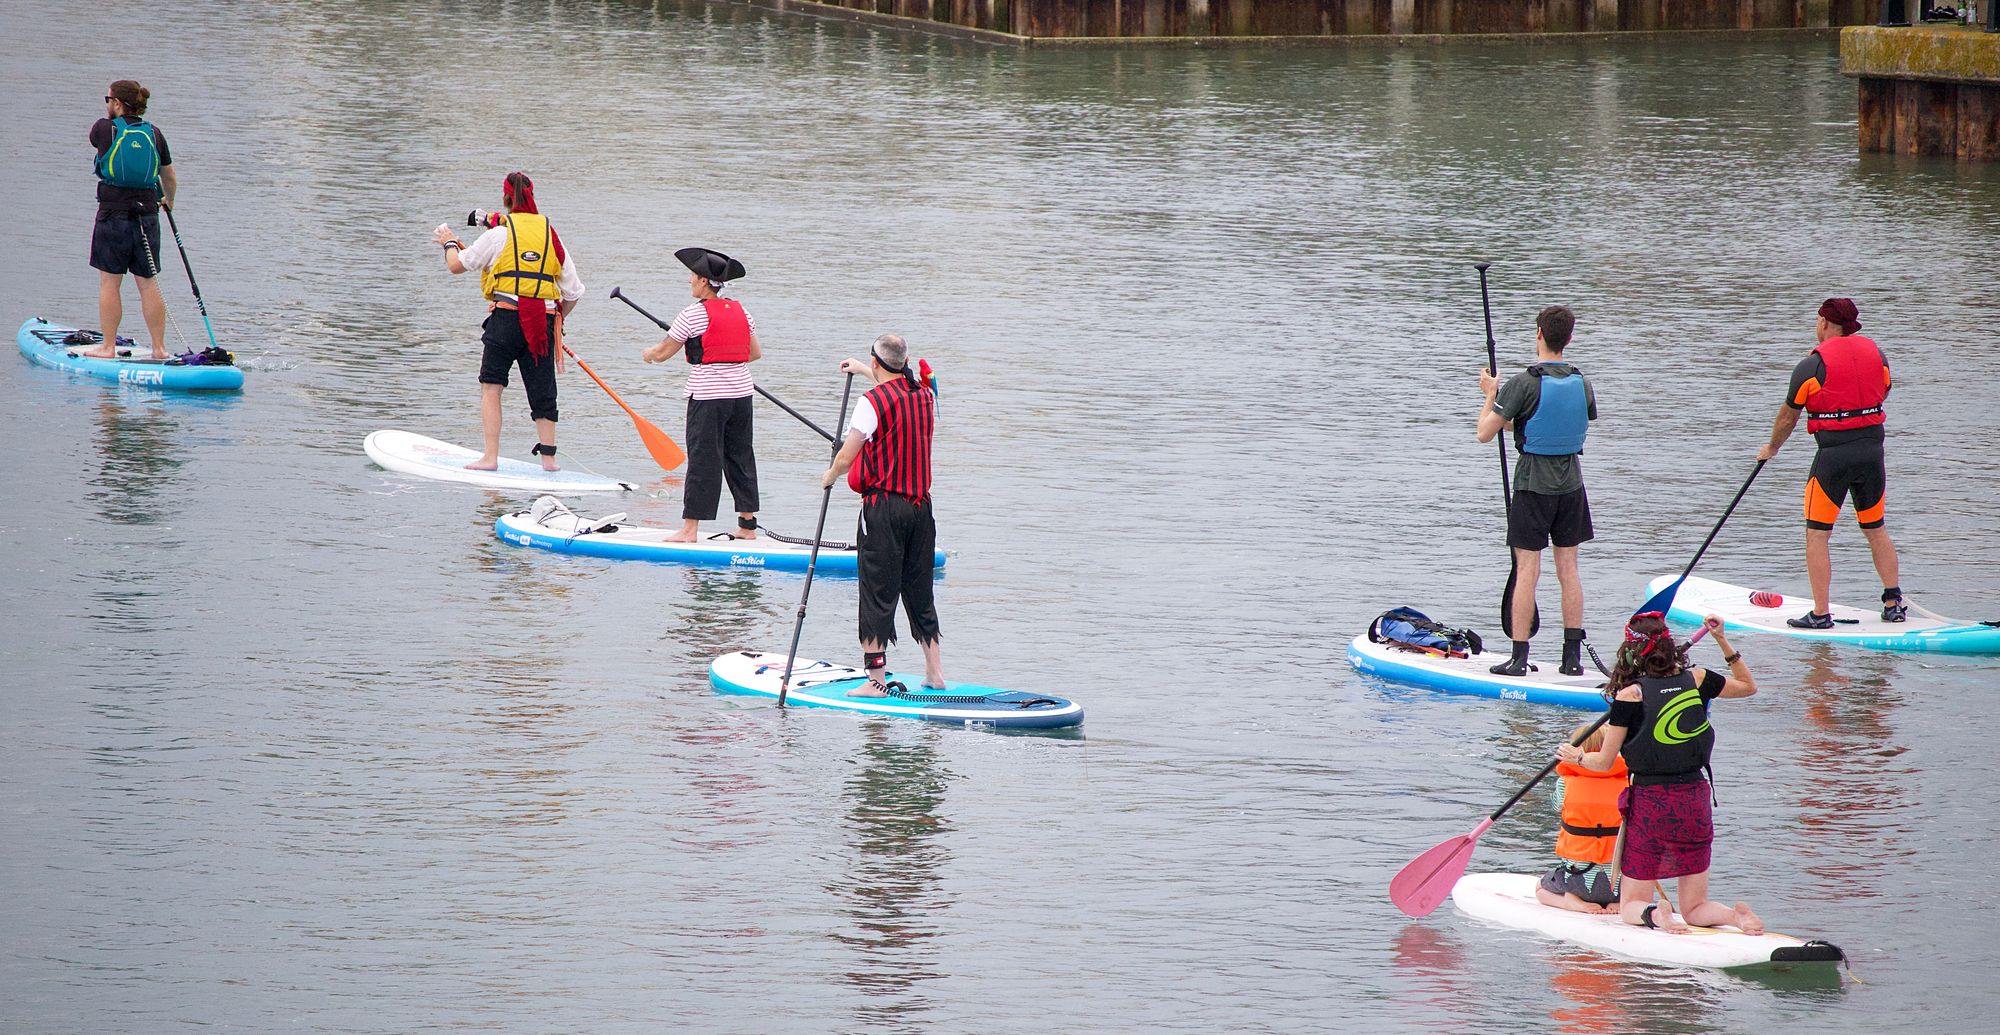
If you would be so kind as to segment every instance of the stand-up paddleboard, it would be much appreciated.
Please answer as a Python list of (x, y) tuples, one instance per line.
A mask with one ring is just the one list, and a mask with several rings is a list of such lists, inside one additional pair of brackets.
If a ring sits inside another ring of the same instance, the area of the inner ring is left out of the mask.
[(638, 488), (630, 483), (607, 479), (595, 474), (571, 470), (545, 471), (540, 465), (502, 456), (495, 471), (469, 471), (463, 466), (480, 458), (477, 452), (431, 438), (399, 430), (380, 430), (367, 435), (363, 447), (369, 458), (384, 469), (427, 478), (493, 488), (559, 493), (619, 491)]
[(17, 341), (21, 353), (36, 364), (116, 383), (172, 390), (203, 391), (239, 391), (244, 385), (244, 371), (232, 364), (204, 363), (189, 365), (185, 358), (153, 359), (149, 346), (133, 347), (116, 359), (89, 358), (81, 354), (98, 346), (102, 336), (96, 332), (85, 332), (97, 340), (73, 345), (66, 341), (77, 329), (53, 324), (39, 317), (26, 320), (18, 332)]
[(1351, 641), (1347, 659), (1356, 670), (1367, 675), (1446, 692), (1598, 710), (1607, 705), (1600, 693), (1605, 678), (1591, 670), (1580, 676), (1564, 676), (1557, 673), (1553, 663), (1541, 662), (1527, 677), (1508, 677), (1489, 672), (1490, 666), (1506, 656), (1489, 652), (1462, 658), (1443, 657), (1371, 641), (1365, 633)]
[[(494, 526), (497, 537), (513, 545), (594, 557), (692, 565), (805, 571), (811, 558), (811, 540), (778, 540), (766, 529), (755, 539), (738, 540), (722, 535), (690, 543), (665, 541), (679, 529), (627, 523), (620, 514), (609, 519), (582, 517), (557, 504), (552, 509), (538, 500), (536, 509), (500, 516)], [(857, 552), (852, 544), (821, 542), (816, 571), (821, 576), (853, 576), (857, 574)], [(948, 561), (944, 550), (936, 550), (932, 561), (940, 574)]]
[(1510, 928), (1534, 931), (1562, 941), (1638, 962), (1715, 969), (1825, 965), (1838, 965), (1844, 958), (1843, 951), (1831, 943), (1772, 932), (1751, 936), (1730, 927), (1694, 928), (1685, 935), (1627, 924), (1617, 914), (1586, 914), (1544, 905), (1534, 897), (1539, 878), (1530, 874), (1483, 873), (1464, 876), (1455, 885), (1451, 897), (1460, 910), (1471, 916)]
[[(1753, 603), (1752, 589), (1692, 576), (1677, 591), (1668, 617), (1676, 621), (1698, 625), (1708, 613), (1720, 616), (1728, 629), (1757, 631), (1886, 650), (1976, 654), (2000, 654), (2000, 625), (1947, 618), (1909, 602), (1907, 621), (1897, 623), (1883, 622), (1878, 605), (1868, 608), (1833, 604), (1829, 610), (1836, 623), (1832, 629), (1803, 629), (1789, 626), (1786, 620), (1803, 615), (1814, 607), (1810, 596), (1784, 596), (1760, 591)], [(1672, 576), (1662, 576), (1648, 584), (1648, 598), (1672, 581)]]
[[(1085, 715), (1081, 706), (1064, 698), (954, 682), (941, 691), (920, 687), (921, 676), (899, 676), (891, 671), (885, 678), (908, 684), (907, 696), (853, 698), (847, 692), (867, 685), (866, 671), (799, 657), (795, 662), (787, 704), (920, 719), (979, 728), (1052, 729), (1080, 725)], [(777, 698), (787, 659), (782, 654), (745, 651), (720, 656), (711, 666), (710, 682), (719, 692)]]

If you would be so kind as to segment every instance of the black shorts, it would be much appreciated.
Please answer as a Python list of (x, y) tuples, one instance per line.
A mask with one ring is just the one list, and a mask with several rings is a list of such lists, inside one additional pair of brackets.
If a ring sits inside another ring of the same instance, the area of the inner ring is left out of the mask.
[(1507, 541), (1512, 548), (1539, 551), (1552, 544), (1562, 548), (1574, 547), (1595, 538), (1586, 491), (1582, 488), (1562, 495), (1550, 495), (1520, 490), (1513, 493), (1509, 510)]
[(90, 266), (101, 271), (117, 275), (131, 274), (143, 278), (157, 278), (159, 271), (157, 259), (161, 252), (161, 229), (158, 214), (145, 215), (100, 212), (94, 224), (91, 243)]
[(1599, 864), (1563, 862), (1558, 864), (1541, 878), (1540, 887), (1554, 895), (1573, 894), (1583, 901), (1606, 907), (1617, 901), (1617, 892), (1608, 870)]
[(1814, 457), (1805, 494), (1805, 520), (1810, 529), (1831, 530), (1847, 498), (1852, 495), (1857, 520), (1864, 529), (1883, 526), (1885, 518), (1886, 474), (1884, 443), (1876, 439), (1864, 439), (1831, 446), (1821, 446)]
[(549, 315), (549, 352), (539, 359), (532, 356), (517, 311), (504, 309), (493, 309), (483, 324), (483, 350), (478, 382), (506, 386), (509, 382), (509, 368), (518, 363), (533, 419), (554, 421), (558, 419), (556, 382), (553, 351), (556, 347), (553, 314)]
[(900, 598), (914, 638), (923, 645), (938, 641), (940, 635), (933, 588), (936, 529), (929, 498), (919, 503), (895, 493), (875, 493), (865, 498), (858, 518), (857, 557), (859, 584), (859, 636), (863, 641), (896, 642), (894, 614)]

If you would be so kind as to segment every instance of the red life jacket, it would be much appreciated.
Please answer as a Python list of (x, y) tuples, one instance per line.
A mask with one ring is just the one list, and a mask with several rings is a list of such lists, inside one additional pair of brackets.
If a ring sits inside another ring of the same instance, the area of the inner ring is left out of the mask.
[(1883, 404), (1889, 389), (1889, 374), (1878, 347), (1871, 339), (1856, 334), (1826, 339), (1815, 348), (1826, 369), (1825, 383), (1807, 399), (1808, 431), (1814, 433), (1869, 427), (1885, 423)]
[(866, 395), (878, 418), (875, 435), (865, 443), (850, 472), (849, 484), (866, 497), (890, 491), (920, 503), (928, 498), (931, 479), (931, 448), (935, 417), (935, 397), (930, 390), (900, 377), (872, 388)]
[(684, 348), (690, 364), (749, 362), (751, 333), (747, 316), (740, 303), (730, 299), (701, 299), (709, 323), (704, 332), (689, 340)]

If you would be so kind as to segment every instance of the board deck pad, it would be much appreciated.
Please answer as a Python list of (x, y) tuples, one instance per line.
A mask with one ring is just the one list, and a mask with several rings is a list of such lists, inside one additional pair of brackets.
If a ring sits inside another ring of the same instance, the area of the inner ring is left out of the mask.
[[(1761, 606), (1751, 601), (1752, 588), (1691, 576), (1677, 591), (1668, 616), (1676, 622), (1699, 624), (1709, 613), (1720, 616), (1728, 629), (1771, 633), (1886, 650), (1979, 654), (2000, 653), (2000, 627), (1950, 618), (1930, 612), (1906, 598), (1910, 605), (1907, 621), (1897, 624), (1881, 619), (1879, 604), (1865, 608), (1832, 603), (1830, 613), (1837, 623), (1829, 630), (1802, 629), (1789, 626), (1786, 620), (1804, 615), (1814, 607), (1810, 595), (1782, 595), (1770, 601), (1776, 606)], [(1647, 586), (1647, 598), (1668, 586), (1673, 576), (1661, 576)]]
[(624, 491), (638, 486), (577, 470), (544, 471), (540, 464), (502, 456), (495, 471), (471, 471), (463, 466), (480, 458), (478, 452), (418, 434), (397, 430), (378, 430), (365, 437), (364, 450), (369, 458), (384, 469), (427, 478), (493, 488), (558, 493)]
[(149, 345), (131, 347), (131, 355), (109, 360), (82, 356), (81, 352), (97, 347), (95, 343), (72, 346), (64, 341), (76, 328), (56, 325), (39, 317), (26, 320), (17, 334), (17, 344), (23, 355), (36, 364), (106, 381), (151, 388), (192, 391), (230, 391), (242, 389), (245, 375), (239, 366), (220, 364), (185, 365), (178, 357), (154, 359)]
[(1445, 692), (1597, 710), (1607, 706), (1599, 691), (1606, 679), (1586, 662), (1586, 673), (1581, 676), (1563, 676), (1556, 671), (1556, 661), (1545, 659), (1532, 662), (1538, 667), (1526, 677), (1511, 677), (1492, 674), (1489, 667), (1507, 659), (1507, 654), (1489, 651), (1464, 658), (1445, 658), (1370, 641), (1364, 632), (1349, 644), (1348, 659), (1354, 669), (1365, 675)]
[[(921, 677), (890, 672), (886, 679), (905, 683), (918, 700), (896, 697), (852, 698), (846, 692), (866, 685), (867, 673), (863, 670), (800, 657), (794, 662), (788, 704), (905, 717), (979, 728), (1052, 729), (1080, 725), (1085, 717), (1081, 706), (1064, 698), (951, 681), (944, 690), (932, 691), (920, 687)], [(785, 654), (740, 651), (718, 657), (711, 665), (710, 682), (720, 692), (776, 698), (785, 667)]]
[(1544, 905), (1534, 895), (1540, 877), (1532, 874), (1485, 873), (1463, 876), (1453, 888), (1452, 901), (1466, 915), (1511, 928), (1533, 931), (1570, 944), (1645, 963), (1712, 969), (1839, 964), (1845, 957), (1836, 945), (1769, 931), (1761, 935), (1747, 935), (1731, 927), (1695, 928), (1685, 935), (1628, 924), (1616, 914), (1586, 914)]
[[(706, 537), (693, 543), (671, 543), (665, 539), (679, 529), (616, 521), (606, 531), (605, 522), (563, 510), (537, 520), (531, 511), (503, 515), (495, 521), (495, 535), (509, 544), (585, 556), (670, 563), (804, 572), (813, 558), (810, 543), (793, 543), (773, 539), (767, 531), (754, 540)], [(857, 553), (850, 543), (823, 544), (817, 557), (816, 574), (824, 576), (853, 576), (857, 574)], [(941, 574), (949, 557), (942, 549), (934, 552), (933, 564)]]

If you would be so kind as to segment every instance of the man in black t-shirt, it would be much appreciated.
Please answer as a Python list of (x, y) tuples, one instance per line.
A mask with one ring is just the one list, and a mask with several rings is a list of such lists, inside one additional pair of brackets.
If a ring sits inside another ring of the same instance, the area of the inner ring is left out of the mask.
[(91, 244), (90, 265), (100, 272), (99, 306), (102, 344), (79, 354), (107, 359), (116, 358), (117, 331), (123, 315), (121, 292), (123, 275), (131, 273), (138, 289), (155, 359), (166, 359), (166, 309), (157, 282), (161, 238), (159, 210), (162, 203), (171, 208), (178, 183), (164, 135), (149, 123), (144, 131), (150, 133), (158, 164), (157, 176), (149, 187), (114, 184), (103, 170), (103, 160), (123, 132), (144, 118), (150, 92), (133, 80), (113, 82), (105, 98), (107, 116), (92, 125), (87, 138), (99, 157), (98, 204)]

